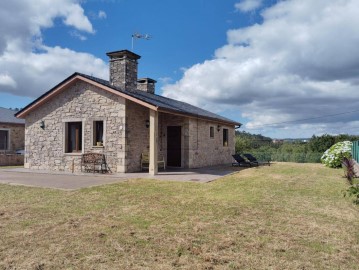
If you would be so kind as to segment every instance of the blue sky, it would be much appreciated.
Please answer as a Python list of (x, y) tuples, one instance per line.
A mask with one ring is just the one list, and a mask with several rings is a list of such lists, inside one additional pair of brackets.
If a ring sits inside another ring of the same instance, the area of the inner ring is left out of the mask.
[(13, 0), (0, 3), (0, 107), (22, 107), (76, 71), (108, 79), (107, 52), (122, 49), (131, 49), (131, 35), (136, 32), (153, 36), (150, 40), (135, 40), (134, 51), (142, 57), (139, 63), (139, 77), (150, 77), (157, 80), (156, 93), (188, 102), (242, 122), (244, 130), (278, 138), (289, 137), (309, 137), (313, 134), (359, 133), (359, 124), (357, 111), (359, 58), (357, 53), (359, 30), (354, 26), (358, 24), (359, 3), (353, 0), (312, 1), (308, 0), (225, 0), (97, 0), (79, 1), (75, 0), (29, 1)]
[[(158, 79), (157, 92), (161, 93), (162, 81), (175, 81), (181, 78), (184, 69), (213, 57), (214, 50), (226, 43), (226, 31), (231, 28), (236, 28), (246, 26), (255, 22), (256, 14), (240, 14), (233, 6), (239, 1), (207, 0), (158, 0), (154, 1), (142, 0), (90, 0), (81, 2), (81, 6), (84, 10), (84, 15), (88, 17), (94, 29), (94, 34), (85, 32), (64, 24), (62, 17), (54, 17), (53, 26), (48, 28), (44, 26), (41, 30), (41, 35), (44, 45), (52, 47), (58, 46), (76, 51), (89, 53), (107, 62), (106, 52), (122, 49), (131, 49), (131, 37), (134, 32), (152, 35), (151, 40), (134, 40), (134, 51), (142, 56), (139, 66), (139, 76), (149, 76)], [(26, 96), (26, 92), (22, 92), (22, 96), (15, 96), (0, 92), (0, 106), (7, 107), (23, 107), (37, 95)], [(99, 13), (105, 14), (99, 18)], [(81, 36), (87, 39), (81, 40)], [(46, 90), (47, 85), (42, 91)]]
[[(189, 0), (158, 0), (154, 1), (134, 0), (110, 0), (108, 1), (85, 1), (82, 5), (86, 15), (90, 18), (96, 34), (86, 34), (86, 41), (82, 41), (78, 38), (69, 35), (70, 28), (62, 24), (61, 18), (56, 21), (56, 27), (47, 29), (43, 32), (45, 43), (49, 46), (61, 46), (77, 51), (87, 52), (103, 59), (106, 63), (107, 59), (105, 52), (123, 49), (131, 49), (131, 37), (133, 33), (151, 34), (151, 40), (134, 40), (134, 51), (142, 57), (139, 66), (139, 76), (149, 76), (159, 79), (171, 78), (174, 82), (182, 77), (182, 69), (204, 61), (213, 57), (215, 49), (226, 44), (226, 33), (228, 29), (247, 26), (255, 21), (255, 14), (240, 14), (233, 6), (239, 1), (232, 1), (214, 0), (210, 1), (202, 0), (193, 1)], [(101, 11), (105, 12), (106, 18), (100, 19), (97, 14)], [(159, 80), (158, 89), (160, 93), (161, 80)]]

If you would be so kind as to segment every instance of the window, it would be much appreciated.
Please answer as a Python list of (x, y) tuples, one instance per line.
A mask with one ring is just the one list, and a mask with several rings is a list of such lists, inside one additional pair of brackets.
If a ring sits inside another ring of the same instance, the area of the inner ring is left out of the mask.
[(223, 146), (228, 146), (228, 129), (223, 129)]
[(212, 125), (210, 128), (210, 138), (214, 138), (214, 128)]
[(67, 125), (65, 141), (66, 141), (66, 152), (69, 153), (81, 152), (82, 150), (82, 122), (68, 122)]
[(0, 150), (8, 150), (9, 146), (9, 130), (0, 130)]
[(102, 146), (103, 144), (103, 137), (104, 125), (103, 121), (94, 121), (93, 126), (93, 145), (96, 146)]

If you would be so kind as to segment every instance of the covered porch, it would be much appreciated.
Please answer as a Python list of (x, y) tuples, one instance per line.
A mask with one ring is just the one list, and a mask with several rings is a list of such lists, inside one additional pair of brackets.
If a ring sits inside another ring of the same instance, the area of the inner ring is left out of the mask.
[(180, 169), (184, 169), (189, 167), (188, 161), (189, 139), (189, 119), (185, 117), (173, 115), (167, 113), (155, 111), (150, 109), (149, 112), (148, 128), (149, 136), (148, 134), (149, 144), (148, 154), (149, 160), (149, 174), (153, 176), (158, 174), (160, 161), (164, 160), (166, 171), (180, 171)]
[(159, 168), (159, 161), (164, 161), (166, 168), (173, 169), (185, 169), (205, 167), (231, 163), (234, 152), (235, 125), (220, 119), (213, 119), (195, 114), (184, 114), (174, 111), (165, 110), (158, 107), (150, 106), (144, 106), (131, 101), (126, 101), (126, 140), (124, 144), (125, 152), (123, 159), (125, 168), (116, 171), (129, 173), (141, 171), (143, 167), (141, 162), (141, 158), (146, 152), (147, 167), (150, 175), (154, 175), (158, 174)]

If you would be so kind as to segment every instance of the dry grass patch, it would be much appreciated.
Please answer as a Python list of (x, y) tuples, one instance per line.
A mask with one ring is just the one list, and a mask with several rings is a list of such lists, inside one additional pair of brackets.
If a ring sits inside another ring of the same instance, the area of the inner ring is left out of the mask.
[(359, 243), (359, 208), (351, 203), (350, 199), (344, 198), (341, 192), (347, 187), (340, 170), (329, 169), (317, 164), (302, 164), (278, 163), (273, 166), (248, 169), (208, 184), (165, 182), (139, 179), (117, 184), (91, 188), (71, 192), (15, 186), (0, 185), (0, 269), (213, 269), (356, 269), (358, 265)]

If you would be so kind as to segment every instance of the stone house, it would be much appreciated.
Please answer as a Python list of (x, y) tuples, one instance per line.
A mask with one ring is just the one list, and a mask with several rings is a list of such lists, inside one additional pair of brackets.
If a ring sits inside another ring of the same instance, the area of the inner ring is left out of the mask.
[(24, 150), (24, 143), (25, 123), (24, 119), (19, 119), (14, 116), (16, 111), (0, 107), (0, 152), (14, 152), (17, 150)]
[(23, 119), (19, 119), (14, 116), (16, 111), (0, 107), (0, 166), (5, 166), (24, 165), (24, 156), (15, 154), (18, 151), (23, 152), (24, 146), (25, 121)]
[(32, 169), (42, 169), (58, 171), (70, 171), (73, 167), (76, 172), (81, 170), (81, 154), (91, 152), (101, 153), (105, 154), (107, 162), (113, 172), (134, 172), (140, 170), (141, 153), (149, 153), (149, 171), (152, 175), (158, 173), (157, 162), (159, 156), (164, 157), (167, 167), (194, 168), (227, 163), (231, 162), (235, 147), (235, 128), (242, 124), (186, 103), (171, 99), (155, 94), (155, 80), (148, 78), (137, 79), (137, 67), (140, 56), (127, 50), (123, 50), (108, 53), (110, 73), (109, 81), (76, 72), (18, 112), (16, 117), (25, 119), (25, 167)]

